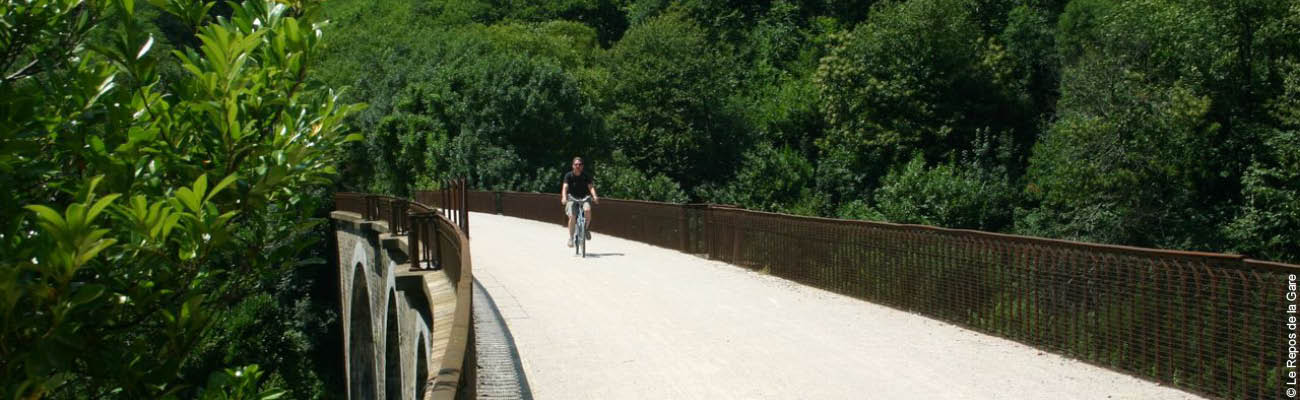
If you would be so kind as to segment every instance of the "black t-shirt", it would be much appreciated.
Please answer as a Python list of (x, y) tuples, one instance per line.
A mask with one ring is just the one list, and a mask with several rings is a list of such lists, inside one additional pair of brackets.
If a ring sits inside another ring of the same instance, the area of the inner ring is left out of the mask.
[(590, 191), (589, 187), (594, 184), (594, 180), (586, 170), (580, 175), (576, 175), (571, 171), (567, 171), (563, 179), (563, 183), (568, 184), (568, 193), (569, 195), (580, 199), (590, 195)]

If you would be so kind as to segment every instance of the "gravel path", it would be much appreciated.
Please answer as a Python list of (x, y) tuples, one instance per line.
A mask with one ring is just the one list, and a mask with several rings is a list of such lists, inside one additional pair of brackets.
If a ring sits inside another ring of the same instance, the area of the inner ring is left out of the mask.
[(565, 229), (559, 226), (477, 212), (470, 217), (475, 275), (493, 298), (514, 337), (534, 399), (1139, 399), (1177, 399), (1200, 398), (1180, 391), (938, 321), (666, 249), (597, 234), (589, 244), (588, 259), (576, 258), (564, 244)]

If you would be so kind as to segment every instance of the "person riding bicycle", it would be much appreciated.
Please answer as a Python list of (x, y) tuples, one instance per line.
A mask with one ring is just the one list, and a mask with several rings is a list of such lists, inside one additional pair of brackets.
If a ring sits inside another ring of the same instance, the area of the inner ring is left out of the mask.
[[(576, 217), (572, 212), (572, 201), (582, 201), (582, 207), (587, 227), (585, 240), (591, 240), (590, 226), (592, 222), (591, 202), (599, 203), (594, 182), (594, 178), (583, 171), (583, 161), (581, 157), (574, 157), (572, 164), (572, 170), (564, 175), (561, 196), (561, 200), (568, 218), (568, 232), (567, 247), (574, 247), (574, 226)], [(589, 196), (592, 202), (584, 201)], [(572, 194), (576, 194), (583, 197), (577, 197)]]

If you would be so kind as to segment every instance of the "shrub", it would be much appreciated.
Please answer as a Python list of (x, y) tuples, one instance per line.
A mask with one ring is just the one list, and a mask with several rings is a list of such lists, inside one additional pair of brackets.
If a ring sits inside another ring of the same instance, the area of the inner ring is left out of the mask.
[[(2, 9), (5, 46), (0, 92), (0, 180), (5, 186), (0, 214), (0, 335), (0, 392), (19, 398), (78, 398), (273, 397), (281, 393), (256, 365), (224, 370), (185, 370), (200, 359), (199, 344), (241, 299), (268, 292), (264, 279), (297, 267), (316, 237), (298, 234), (315, 226), (313, 198), (334, 176), (340, 145), (360, 138), (341, 131), (341, 120), (358, 107), (340, 104), (332, 91), (308, 84), (308, 71), (319, 50), (321, 26), (308, 23), (314, 4), (253, 0), (230, 4), (229, 17), (214, 18), (208, 13), (214, 3), (176, 0), (151, 2), (197, 34), (196, 46), (165, 55), (153, 51), (157, 39), (137, 17), (137, 4), (130, 0), (94, 2), (46, 0), (10, 3)], [(172, 63), (185, 73), (162, 80), (158, 65)]]

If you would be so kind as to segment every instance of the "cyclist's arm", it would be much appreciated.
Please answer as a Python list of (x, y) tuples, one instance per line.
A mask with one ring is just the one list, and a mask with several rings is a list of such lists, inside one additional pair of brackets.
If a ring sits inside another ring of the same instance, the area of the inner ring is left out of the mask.
[(568, 186), (569, 186), (567, 182), (565, 182), (562, 187), (561, 196), (561, 203), (562, 205), (567, 204), (568, 192)]
[(593, 181), (589, 183), (588, 188), (589, 187), (590, 194), (594, 203), (599, 203), (599, 199), (596, 193), (596, 186), (594, 180)]

